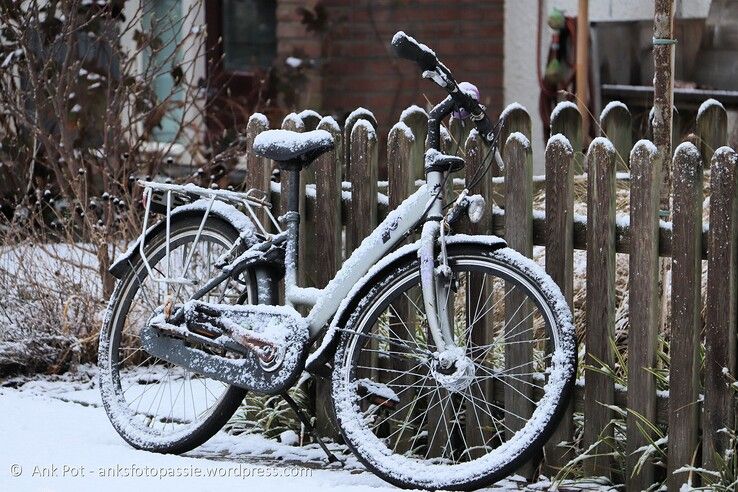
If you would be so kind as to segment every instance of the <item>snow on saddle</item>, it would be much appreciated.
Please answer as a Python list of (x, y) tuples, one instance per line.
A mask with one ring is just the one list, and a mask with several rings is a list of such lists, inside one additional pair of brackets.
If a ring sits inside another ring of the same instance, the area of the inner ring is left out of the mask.
[(253, 151), (258, 155), (276, 161), (279, 167), (291, 167), (299, 169), (307, 166), (318, 157), (328, 151), (333, 150), (335, 145), (332, 135), (324, 130), (315, 130), (302, 133), (286, 130), (267, 130), (257, 135), (254, 140)]

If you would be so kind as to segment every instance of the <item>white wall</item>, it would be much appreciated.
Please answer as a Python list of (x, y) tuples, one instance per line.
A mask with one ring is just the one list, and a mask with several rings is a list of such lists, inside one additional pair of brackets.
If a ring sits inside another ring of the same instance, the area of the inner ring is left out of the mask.
[[(536, 67), (536, 32), (538, 0), (506, 0), (505, 5), (504, 50), (504, 104), (518, 102), (528, 108), (533, 121), (532, 134), (533, 132), (534, 173), (539, 174), (543, 173), (543, 159), (544, 141), (542, 135), (542, 124), (537, 115), (539, 89)], [(590, 22), (650, 20), (653, 16), (654, 0), (589, 0)], [(543, 23), (541, 35), (542, 47), (542, 63), (545, 63), (551, 31), (545, 22), (548, 14), (553, 7), (563, 9), (567, 15), (575, 16), (578, 8), (578, 0), (541, 0), (543, 4)], [(678, 18), (706, 18), (711, 0), (676, 0), (676, 13)]]

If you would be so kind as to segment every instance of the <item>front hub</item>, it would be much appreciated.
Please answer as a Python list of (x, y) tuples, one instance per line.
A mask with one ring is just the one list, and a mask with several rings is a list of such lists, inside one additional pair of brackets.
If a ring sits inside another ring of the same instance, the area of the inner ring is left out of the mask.
[(465, 351), (457, 346), (436, 354), (431, 365), (431, 371), (436, 381), (447, 390), (453, 393), (461, 392), (472, 384), (475, 376), (475, 366), (473, 362), (464, 352)]

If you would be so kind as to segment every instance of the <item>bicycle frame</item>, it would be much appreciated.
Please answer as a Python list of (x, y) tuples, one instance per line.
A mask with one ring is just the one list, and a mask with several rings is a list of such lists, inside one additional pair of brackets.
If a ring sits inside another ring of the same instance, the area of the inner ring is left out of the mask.
[[(184, 186), (149, 182), (140, 182), (145, 188), (146, 208), (143, 231), (137, 246), (146, 267), (154, 281), (166, 284), (195, 284), (192, 279), (172, 278), (168, 268), (165, 276), (155, 277), (145, 256), (144, 244), (147, 233), (148, 217), (154, 191), (164, 192), (166, 199), (167, 264), (169, 264), (169, 224), (171, 214), (178, 209), (172, 209), (172, 193), (179, 193), (200, 196), (204, 213), (195, 243), (214, 205), (230, 202), (245, 207), (255, 225), (267, 241), (252, 246), (247, 252), (258, 252), (280, 235), (285, 241), (285, 303), (290, 306), (303, 306), (311, 308), (306, 318), (311, 340), (315, 340), (326, 324), (335, 314), (356, 283), (365, 276), (374, 265), (404, 239), (424, 220), (419, 251), (423, 300), (430, 331), (438, 351), (454, 346), (445, 305), (437, 306), (436, 295), (448, 288), (444, 272), (435, 268), (437, 241), (442, 234), (444, 173), (439, 171), (427, 171), (426, 182), (397, 208), (389, 213), (383, 221), (354, 251), (324, 289), (299, 286), (297, 281), (299, 232), (299, 169), (282, 170), (288, 179), (283, 180), (282, 197), (286, 199), (287, 211), (279, 220), (284, 226), (284, 232), (269, 211), (270, 206), (263, 197), (255, 196), (255, 189), (242, 193), (202, 188), (191, 185)], [(247, 253), (229, 261), (218, 275), (207, 280), (191, 298), (196, 300), (232, 275), (245, 269), (249, 259)], [(449, 96), (430, 112), (428, 126), (428, 144), (430, 148), (440, 148), (440, 121), (452, 111), (453, 102)], [(268, 217), (279, 233), (270, 235), (257, 218), (253, 208), (265, 210)], [(237, 242), (224, 257), (236, 250)], [(266, 298), (260, 298), (259, 302), (271, 302)], [(265, 273), (257, 271), (257, 278)], [(234, 208), (235, 212), (247, 218)], [(441, 244), (441, 252), (446, 251)]]

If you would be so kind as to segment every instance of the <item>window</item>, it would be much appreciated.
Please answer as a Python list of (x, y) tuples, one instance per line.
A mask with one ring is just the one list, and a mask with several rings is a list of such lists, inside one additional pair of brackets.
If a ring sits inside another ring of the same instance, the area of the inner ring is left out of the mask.
[(277, 42), (276, 37), (276, 0), (223, 0), (222, 15), (222, 30), (224, 54), (224, 67), (226, 71), (235, 72), (267, 68), (271, 65), (276, 55)]
[(152, 129), (152, 136), (155, 141), (162, 142), (173, 142), (178, 134), (183, 115), (183, 111), (179, 103), (183, 98), (183, 89), (176, 86), (171, 72), (181, 62), (180, 55), (176, 50), (182, 38), (183, 21), (182, 0), (153, 0), (144, 19), (144, 29), (156, 39), (157, 48), (145, 54), (144, 66), (154, 73), (153, 88), (157, 98), (157, 102), (165, 104), (168, 108), (161, 119), (160, 124)]

